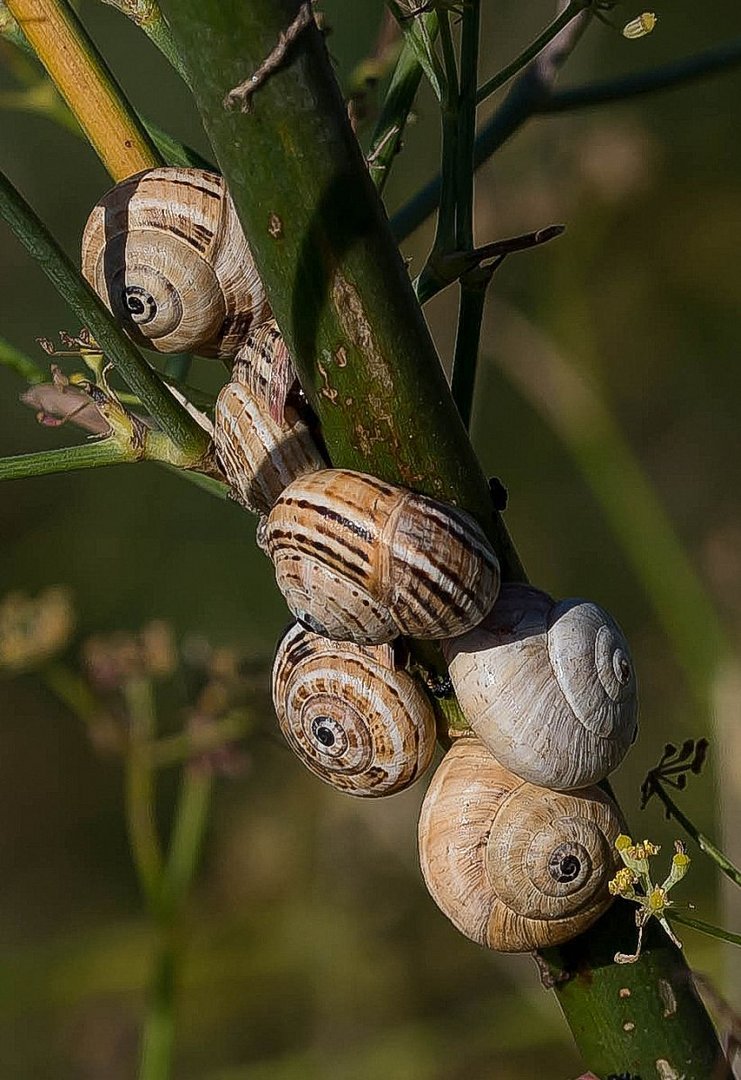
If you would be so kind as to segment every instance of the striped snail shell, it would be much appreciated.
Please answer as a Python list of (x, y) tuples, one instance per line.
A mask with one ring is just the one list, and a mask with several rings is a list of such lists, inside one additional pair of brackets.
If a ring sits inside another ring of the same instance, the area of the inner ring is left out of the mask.
[(575, 598), (557, 602), (542, 591), (520, 584), (505, 584), (491, 613), (476, 629), (443, 645), (450, 676), (464, 714), (478, 736), (501, 763), (524, 779), (560, 791), (599, 782), (620, 764), (637, 732), (636, 678), (628, 645), (615, 621), (599, 605)]
[(369, 797), (390, 795), (411, 785), (429, 766), (435, 747), (435, 721), (431, 704), (412, 676), (397, 667), (390, 646), (359, 646), (349, 642), (333, 643), (294, 624), (279, 644), (273, 668), (272, 684), (274, 705), (282, 733), (302, 762), (321, 779), (352, 795)]
[(280, 494), (291, 481), (305, 473), (324, 468), (325, 463), (319, 448), (301, 413), (305, 413), (296, 390), (297, 379), (289, 353), (275, 323), (270, 321), (253, 330), (236, 355), (230, 381), (222, 388), (215, 407), (214, 424), (214, 440), (218, 463), (240, 502), (249, 509), (266, 515)]
[(140, 344), (164, 352), (193, 351), (208, 356), (233, 356), (252, 326), (270, 316), (265, 294), (223, 177), (200, 169), (160, 167), (131, 176), (107, 192), (91, 212), (82, 239), (82, 273), (130, 336)]
[(440, 638), (463, 632), (479, 622), (495, 602), (499, 581), (497, 559), (479, 526), (468, 513), (361, 473), (339, 469), (327, 469), (298, 478), (281, 494), (266, 521), (261, 540), (274, 563), (278, 584), (294, 616), (308, 628), (334, 640), (352, 640), (362, 644), (380, 644), (401, 635), (423, 638)]
[(421, 809), (418, 834), (421, 869), (428, 889), (440, 909), (462, 933), (474, 941), (497, 951), (523, 952), (563, 943), (587, 929), (610, 904), (607, 884), (619, 866), (614, 844), (623, 827), (616, 805), (596, 786), (573, 792), (556, 792), (523, 781), (499, 764), (477, 737), (465, 736), (457, 739), (433, 776)]

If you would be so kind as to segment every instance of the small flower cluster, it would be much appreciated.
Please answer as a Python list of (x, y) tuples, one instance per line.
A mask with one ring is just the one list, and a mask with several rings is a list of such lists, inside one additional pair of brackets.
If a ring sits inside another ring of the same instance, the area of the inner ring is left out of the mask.
[(667, 894), (685, 875), (691, 861), (680, 841), (675, 841), (675, 850), (669, 874), (661, 885), (654, 884), (651, 877), (649, 860), (660, 852), (660, 847), (647, 840), (636, 844), (629, 836), (622, 834), (616, 840), (616, 848), (624, 864), (609, 883), (610, 894), (637, 903), (636, 922), (639, 931), (637, 948), (635, 954), (615, 953), (615, 963), (634, 963), (640, 955), (644, 927), (652, 917), (657, 919), (674, 944), (681, 948), (681, 944), (673, 933), (664, 914), (673, 903)]

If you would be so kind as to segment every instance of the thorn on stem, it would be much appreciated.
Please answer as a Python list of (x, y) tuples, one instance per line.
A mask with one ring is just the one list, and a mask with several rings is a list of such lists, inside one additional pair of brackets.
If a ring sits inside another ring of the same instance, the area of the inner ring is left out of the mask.
[(243, 112), (249, 112), (252, 106), (251, 101), (252, 96), (283, 64), (287, 54), (302, 32), (314, 22), (313, 0), (305, 0), (287, 30), (281, 32), (275, 46), (253, 74), (246, 80), (228, 92), (223, 103), (225, 110), (238, 108)]

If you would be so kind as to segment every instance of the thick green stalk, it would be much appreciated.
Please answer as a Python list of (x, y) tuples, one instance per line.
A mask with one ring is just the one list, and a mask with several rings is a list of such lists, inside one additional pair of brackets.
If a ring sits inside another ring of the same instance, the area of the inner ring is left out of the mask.
[(356, 139), (350, 127), (321, 34), (313, 25), (302, 32), (284, 64), (251, 94), (248, 113), (224, 109), (224, 96), (258, 69), (296, 16), (298, 5), (292, 2), (217, 0), (167, 0), (162, 6), (189, 66), (196, 98), (222, 170), (226, 175), (280, 325), (298, 365), (304, 386), (321, 418), (325, 438), (335, 464), (365, 470), (467, 508), (491, 531), (509, 576), (521, 577), (522, 567), (502, 523), (492, 509), (488, 488), (463, 426), (452, 405), (444, 373)]
[[(249, 112), (224, 112), (226, 93), (270, 66), (265, 63), (304, 5), (284, 0), (163, 0), (163, 8), (188, 67), (199, 108), (254, 252), (257, 265), (308, 392), (319, 415), (333, 460), (456, 502), (479, 516), (492, 537), (509, 578), (523, 573), (502, 523), (492, 513), (487, 486), (454, 406), (429, 335), (348, 121), (321, 35), (313, 25), (300, 32), (264, 82), (250, 82)], [(633, 947), (635, 930), (629, 905), (616, 903), (598, 925), (552, 957), (556, 971), (571, 976), (559, 992), (564, 1010), (590, 1066), (603, 1075), (625, 1071), (658, 1077), (657, 1061), (664, 1061), (686, 1080), (709, 1080), (720, 1048), (704, 1008), (691, 992), (688, 973), (681, 955), (665, 936), (653, 937), (640, 960), (628, 969), (613, 964), (613, 953)], [(663, 982), (675, 997), (676, 1009), (664, 1018)]]
[(189, 465), (196, 466), (207, 456), (210, 446), (210, 438), (167, 389), (157, 374), (123, 334), (104, 305), (30, 207), (5, 176), (0, 172), (0, 214), (91, 333), (103, 352), (114, 364), (119, 372), (172, 441), (189, 459)]

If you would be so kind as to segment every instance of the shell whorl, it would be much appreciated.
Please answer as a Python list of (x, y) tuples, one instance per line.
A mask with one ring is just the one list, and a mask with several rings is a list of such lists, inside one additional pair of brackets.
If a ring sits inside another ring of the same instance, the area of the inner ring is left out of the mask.
[(333, 468), (307, 475), (291, 484), (276, 502), (263, 531), (266, 548), (275, 565), (277, 582), (292, 612), (305, 626), (334, 640), (352, 640), (364, 644), (388, 642), (401, 634), (423, 638), (443, 638), (477, 624), (493, 604), (499, 584), (497, 559), (477, 523), (464, 512), (361, 473)]
[(435, 720), (431, 705), (413, 677), (394, 666), (392, 650), (388, 646), (364, 647), (349, 643), (335, 644), (294, 624), (280, 642), (273, 667), (273, 699), (281, 731), (295, 753), (316, 776), (351, 795), (370, 797), (389, 795), (408, 787), (427, 769), (435, 749)]
[(324, 468), (325, 463), (316, 441), (297, 408), (287, 402), (289, 393), (297, 382), (290, 356), (275, 324), (271, 321), (253, 331), (236, 356), (230, 380), (221, 390), (215, 407), (214, 440), (219, 465), (243, 505), (258, 513), (267, 514), (285, 487), (300, 475)]
[(419, 823), (419, 854), (425, 883), (437, 905), (462, 933), (480, 944), (499, 951), (522, 952), (565, 942), (588, 928), (611, 903), (607, 885), (619, 866), (614, 843), (622, 829), (618, 809), (599, 788), (592, 787), (573, 792), (555, 792), (523, 781), (499, 764), (476, 737), (461, 737), (453, 745), (432, 778), (422, 806)]
[(526, 780), (562, 791), (597, 783), (618, 766), (635, 738), (637, 726), (637, 700), (635, 676), (627, 642), (613, 618), (596, 604), (580, 600), (553, 601), (547, 594), (523, 584), (504, 584), (494, 608), (478, 628), (444, 644), (450, 675), (463, 711), (472, 728), (501, 763)]
[(204, 355), (233, 356), (252, 326), (270, 317), (265, 294), (223, 178), (206, 170), (164, 167), (144, 171), (121, 182), (105, 194), (90, 214), (82, 239), (82, 273), (130, 336), (143, 345), (163, 352), (196, 351)]

